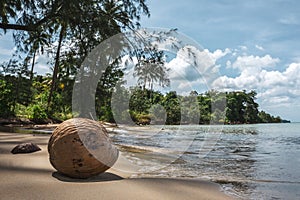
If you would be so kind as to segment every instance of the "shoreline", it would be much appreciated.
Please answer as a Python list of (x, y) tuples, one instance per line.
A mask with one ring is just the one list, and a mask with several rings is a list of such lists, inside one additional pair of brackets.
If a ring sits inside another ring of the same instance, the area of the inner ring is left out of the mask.
[[(15, 124), (13, 123), (6, 124), (4, 125), (0, 123), (0, 132), (8, 133), (29, 134), (47, 134), (51, 135), (53, 130), (61, 123), (38, 124), (25, 124), (20, 123)], [(100, 124), (104, 126), (107, 130), (108, 132), (113, 133), (115, 129), (125, 129), (125, 130), (129, 128), (140, 128), (144, 129), (156, 127), (156, 126), (161, 127), (163, 131), (164, 130), (164, 126), (171, 126), (169, 127), (176, 126), (191, 126), (187, 124), (177, 125), (141, 125), (143, 126), (136, 125), (136, 126), (118, 125), (114, 123), (99, 121)], [(257, 123), (253, 124), (197, 124), (197, 126), (204, 127), (209, 126), (213, 127), (224, 126), (233, 126), (231, 127), (242, 125), (258, 125), (279, 124), (291, 124), (289, 123)], [(293, 123), (300, 123), (300, 122), (290, 122)]]
[[(20, 118), (16, 117), (14, 118), (0, 118), (0, 126), (5, 127), (13, 127), (32, 128), (37, 128), (41, 129), (49, 127), (55, 127), (64, 121), (55, 120), (51, 119), (45, 119), (42, 123), (38, 123), (33, 120), (32, 120), (25, 118)], [(251, 123), (242, 123), (238, 122), (232, 123), (228, 123), (224, 122), (216, 125), (243, 125), (250, 124), (248, 125), (263, 124), (275, 124), (296, 123), (298, 122), (294, 122), (287, 120), (282, 120), (282, 122), (271, 122)], [(109, 127), (114, 127), (119, 126), (115, 123), (112, 123), (104, 121), (98, 121), (103, 125)], [(168, 124), (171, 125), (192, 125), (183, 123), (181, 124)], [(149, 123), (151, 124), (143, 125), (136, 125), (141, 127), (150, 125), (156, 125)], [(205, 125), (203, 126), (210, 125), (215, 125), (213, 124), (197, 124), (200, 125)], [(156, 124), (159, 125), (165, 125), (163, 124)], [(196, 124), (191, 124), (194, 125)]]
[[(50, 135), (37, 135), (0, 132), (0, 168), (1, 172), (0, 179), (5, 184), (1, 184), (0, 190), (5, 192), (0, 196), (5, 199), (39, 199), (127, 199), (221, 199), (234, 199), (223, 192), (219, 184), (204, 180), (199, 179), (181, 178), (147, 178), (143, 177), (135, 178), (130, 178), (130, 174), (117, 170), (113, 167), (106, 172), (90, 179), (72, 179), (59, 174), (56, 171), (50, 164), (48, 159), (47, 144)], [(37, 144), (41, 147), (42, 151), (29, 154), (20, 154), (14, 155), (10, 153), (11, 149), (18, 144), (25, 142), (33, 142)], [(118, 159), (116, 165), (124, 165), (122, 159)]]

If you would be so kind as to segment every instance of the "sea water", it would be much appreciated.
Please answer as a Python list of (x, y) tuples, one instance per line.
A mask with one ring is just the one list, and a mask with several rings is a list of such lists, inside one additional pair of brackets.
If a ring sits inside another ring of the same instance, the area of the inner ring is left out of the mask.
[(230, 194), (243, 199), (300, 199), (300, 123), (290, 123), (288, 124), (266, 124), (244, 125), (199, 125), (165, 126), (129, 127), (120, 127), (114, 130), (114, 134), (111, 135), (113, 140), (118, 146), (122, 154), (132, 163), (137, 166), (135, 176), (164, 177), (183, 177), (208, 179), (215, 182), (220, 183), (224, 191)]

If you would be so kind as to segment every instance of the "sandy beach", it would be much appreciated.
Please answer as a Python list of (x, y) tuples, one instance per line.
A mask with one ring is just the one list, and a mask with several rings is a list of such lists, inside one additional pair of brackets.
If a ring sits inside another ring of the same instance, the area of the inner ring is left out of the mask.
[[(5, 133), (0, 132), (0, 179), (1, 183), (0, 187), (1, 199), (28, 199), (32, 200), (37, 199), (73, 199), (71, 200), (80, 199), (146, 199), (181, 200), (204, 199), (208, 200), (221, 199), (233, 199), (223, 193), (219, 185), (208, 181), (196, 179), (151, 178), (129, 178), (130, 174), (126, 174), (113, 169), (113, 168), (102, 174), (92, 178), (84, 180), (78, 179), (73, 179), (60, 175), (50, 164), (48, 158), (47, 145), (50, 135), (37, 135), (27, 134)], [(29, 154), (18, 154), (14, 155), (10, 153), (11, 149), (17, 145), (25, 142), (32, 142), (38, 144), (42, 151)], [(116, 165), (122, 165), (122, 161), (118, 160)]]

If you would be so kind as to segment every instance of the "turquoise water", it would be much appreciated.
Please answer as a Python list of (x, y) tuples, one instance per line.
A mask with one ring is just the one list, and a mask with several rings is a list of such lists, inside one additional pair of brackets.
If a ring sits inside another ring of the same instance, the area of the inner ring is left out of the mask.
[(245, 125), (203, 126), (194, 125), (192, 126), (173, 126), (138, 128), (127, 129), (121, 128), (113, 135), (113, 139), (131, 162), (141, 167), (139, 176), (178, 177), (205, 178), (220, 183), (225, 192), (243, 199), (299, 199), (300, 195), (300, 123), (292, 123), (290, 124), (267, 124)]

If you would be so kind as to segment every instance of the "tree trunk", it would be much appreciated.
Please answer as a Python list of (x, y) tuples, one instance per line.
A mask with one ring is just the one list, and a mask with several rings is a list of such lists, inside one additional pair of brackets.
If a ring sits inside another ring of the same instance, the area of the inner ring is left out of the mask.
[(59, 37), (58, 47), (57, 48), (55, 60), (55, 64), (53, 72), (51, 87), (48, 99), (47, 110), (48, 111), (51, 104), (53, 93), (56, 89), (57, 81), (57, 77), (59, 70), (59, 65), (60, 53), (62, 41), (64, 36), (65, 28), (66, 27), (62, 26), (61, 29)]
[(30, 83), (32, 84), (33, 77), (34, 73), (33, 74), (34, 68), (36, 55), (36, 51), (34, 51), (32, 63), (30, 74)]

